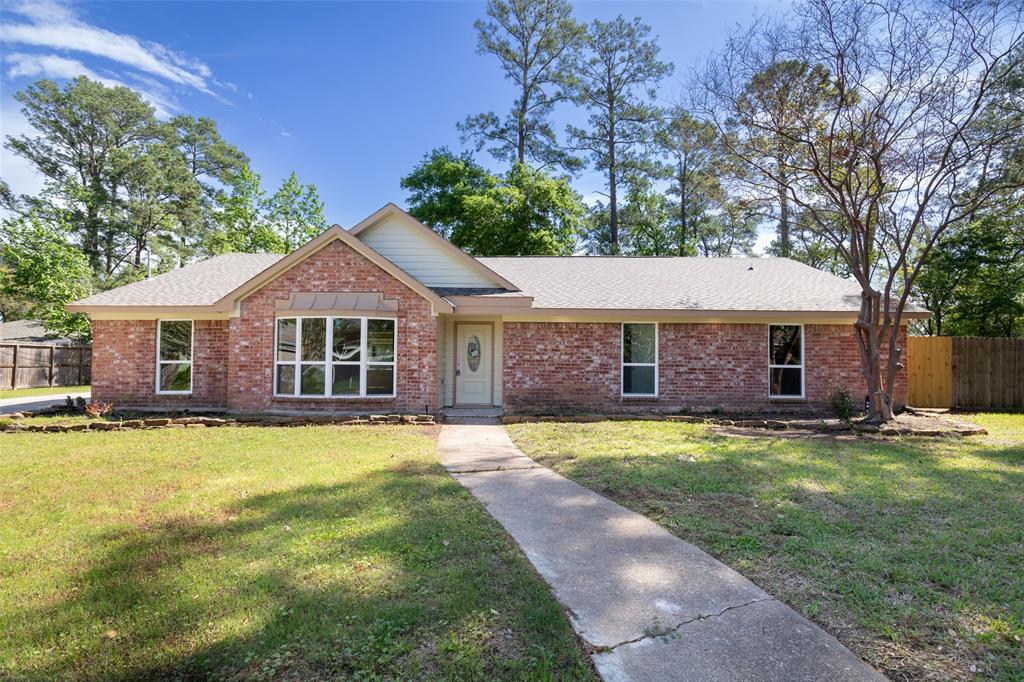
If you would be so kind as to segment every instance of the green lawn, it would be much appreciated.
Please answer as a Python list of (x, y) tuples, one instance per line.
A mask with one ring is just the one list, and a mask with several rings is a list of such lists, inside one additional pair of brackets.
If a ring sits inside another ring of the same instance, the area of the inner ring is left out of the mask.
[(56, 399), (55, 402), (58, 402), (66, 396), (75, 393), (88, 392), (91, 387), (87, 385), (85, 386), (71, 386), (28, 388), (8, 389), (0, 390), (0, 399), (54, 395)]
[(791, 437), (775, 434), (746, 438), (717, 435), (707, 426), (657, 422), (545, 423), (508, 426), (513, 439), (532, 458), (654, 520), (673, 533), (697, 544), (826, 628), (857, 653), (895, 680), (996, 678), (1022, 680), (1024, 664), (1024, 415), (977, 415), (970, 418), (991, 431), (983, 438), (878, 440)]
[(327, 427), (186, 429), (106, 433), (0, 434), (0, 679), (140, 679), (593, 679), (591, 669), (562, 612), (513, 542), (475, 500), (437, 465), (432, 427)]

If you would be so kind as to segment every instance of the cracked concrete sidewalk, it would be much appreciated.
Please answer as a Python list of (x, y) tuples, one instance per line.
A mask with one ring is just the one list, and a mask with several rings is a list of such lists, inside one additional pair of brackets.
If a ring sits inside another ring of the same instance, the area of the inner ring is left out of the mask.
[(438, 445), (442, 465), (479, 499), (517, 542), (569, 614), (574, 629), (594, 650), (593, 659), (600, 676), (606, 681), (656, 680), (880, 680), (885, 679), (832, 637), (728, 567), (647, 519), (537, 464), (517, 449), (501, 426), (477, 424), (444, 425)]

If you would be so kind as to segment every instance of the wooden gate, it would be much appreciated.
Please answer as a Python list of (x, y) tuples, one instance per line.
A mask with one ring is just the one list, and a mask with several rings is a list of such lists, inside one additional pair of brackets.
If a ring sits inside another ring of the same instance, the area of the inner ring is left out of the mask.
[(908, 365), (909, 405), (919, 407), (955, 407), (969, 409), (1024, 409), (1024, 339), (971, 337), (908, 337)]
[(916, 337), (912, 336), (907, 338), (909, 405), (917, 407), (940, 407), (947, 408), (953, 406), (952, 373), (952, 337)]

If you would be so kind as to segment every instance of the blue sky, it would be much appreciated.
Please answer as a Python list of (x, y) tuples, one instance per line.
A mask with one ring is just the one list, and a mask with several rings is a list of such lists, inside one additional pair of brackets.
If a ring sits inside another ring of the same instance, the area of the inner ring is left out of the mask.
[[(0, 28), (3, 67), (0, 83), (0, 125), (4, 134), (28, 132), (12, 94), (40, 77), (62, 80), (80, 74), (133, 86), (155, 105), (161, 116), (182, 113), (214, 117), (224, 137), (247, 153), (270, 191), (293, 169), (302, 181), (316, 183), (325, 202), (328, 220), (348, 227), (389, 201), (406, 203), (398, 182), (430, 148), (443, 145), (461, 149), (455, 123), (471, 113), (507, 110), (513, 95), (494, 58), (477, 54), (473, 21), (484, 14), (484, 2), (130, 2), (60, 3), (3, 1)], [(788, 2), (709, 1), (701, 2), (574, 2), (578, 20), (640, 16), (658, 36), (663, 58), (676, 64), (676, 74), (662, 85), (660, 96), (669, 101), (678, 91), (682, 75), (704, 54), (719, 47), (732, 25), (749, 23), (757, 14), (784, 10)], [(0, 174), (16, 191), (33, 192), (41, 184), (22, 163), (4, 150), (0, 159)], [(585, 172), (573, 181), (578, 191), (588, 198), (603, 185), (600, 175)], [(566, 104), (555, 113), (558, 130), (586, 115)], [(492, 165), (484, 151), (479, 161)]]

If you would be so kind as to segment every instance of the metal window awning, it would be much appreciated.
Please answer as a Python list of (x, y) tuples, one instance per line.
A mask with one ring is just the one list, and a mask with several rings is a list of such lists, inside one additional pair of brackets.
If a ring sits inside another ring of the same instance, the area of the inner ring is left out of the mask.
[(309, 315), (316, 314), (332, 315), (345, 314), (366, 315), (382, 317), (396, 317), (398, 310), (398, 299), (386, 299), (382, 292), (362, 292), (358, 293), (348, 292), (292, 292), (288, 299), (278, 299), (275, 303), (275, 310), (279, 315), (288, 313)]

